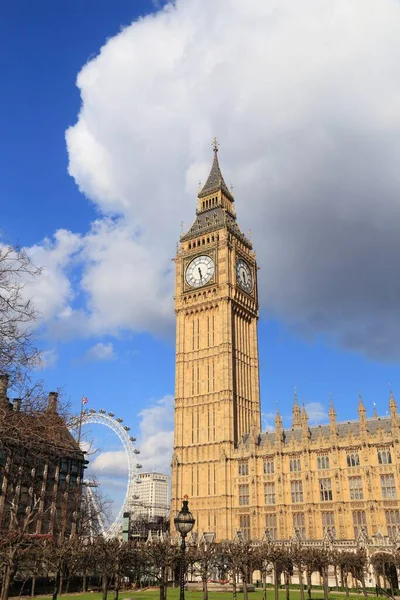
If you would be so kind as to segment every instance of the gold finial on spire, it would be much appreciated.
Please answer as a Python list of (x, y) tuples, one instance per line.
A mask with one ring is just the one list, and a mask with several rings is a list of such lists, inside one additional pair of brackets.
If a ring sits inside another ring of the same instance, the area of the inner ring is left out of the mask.
[(219, 144), (216, 137), (214, 137), (212, 145), (213, 146), (213, 150), (215, 153), (218, 152), (218, 148)]

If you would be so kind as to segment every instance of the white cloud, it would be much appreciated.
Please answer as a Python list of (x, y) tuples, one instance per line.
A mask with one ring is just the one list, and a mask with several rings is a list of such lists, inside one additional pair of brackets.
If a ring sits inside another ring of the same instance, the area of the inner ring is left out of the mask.
[(105, 361), (114, 360), (116, 357), (114, 350), (113, 344), (111, 342), (107, 343), (103, 343), (99, 342), (90, 348), (88, 350), (85, 354), (86, 359), (93, 361)]
[[(38, 264), (45, 264), (49, 274), (34, 291), (40, 309), (47, 318), (57, 318), (58, 327), (74, 334), (115, 333), (122, 329), (159, 333), (173, 326), (172, 301), (173, 279), (171, 261), (181, 219), (189, 226), (194, 217), (197, 181), (206, 179), (211, 160), (210, 141), (215, 134), (221, 141), (220, 160), (227, 183), (234, 182), (240, 224), (244, 230), (251, 226), (260, 266), (259, 284), (262, 307), (306, 336), (324, 332), (343, 345), (378, 358), (398, 359), (400, 351), (400, 278), (396, 277), (400, 240), (397, 227), (400, 217), (398, 164), (400, 160), (400, 4), (394, 0), (306, 0), (302, 2), (267, 0), (177, 0), (175, 4), (126, 28), (104, 45), (97, 57), (87, 63), (76, 79), (83, 101), (77, 124), (66, 131), (70, 174), (103, 215), (84, 237), (58, 231), (55, 244), (35, 247)], [(86, 300), (83, 311), (72, 308), (73, 288), (66, 271), (79, 247), (83, 278), (76, 284)]]
[(55, 348), (47, 350), (45, 350), (41, 351), (39, 357), (39, 368), (42, 370), (49, 369), (47, 368), (52, 368), (56, 364), (58, 357), (58, 356), (57, 352)]
[(311, 425), (327, 421), (328, 415), (327, 411), (323, 404), (319, 402), (311, 402), (305, 404), (306, 411), (308, 415), (309, 423)]
[(143, 471), (157, 471), (167, 474), (170, 472), (173, 444), (173, 427), (174, 401), (172, 396), (166, 396), (149, 407), (142, 410), (139, 414), (141, 420), (139, 426), (138, 447), (140, 450), (140, 462), (143, 466)]
[(90, 463), (90, 471), (98, 475), (128, 476), (128, 460), (125, 451), (121, 450), (122, 451), (108, 451), (99, 453)]
[(81, 237), (66, 230), (59, 229), (54, 235), (53, 241), (47, 238), (41, 243), (28, 248), (27, 251), (34, 265), (41, 268), (41, 274), (33, 279), (28, 281), (24, 289), (24, 293), (27, 298), (33, 298), (35, 308), (45, 322), (55, 318), (62, 318), (65, 312), (69, 310), (69, 306), (75, 294), (69, 275), (69, 270), (81, 249)]

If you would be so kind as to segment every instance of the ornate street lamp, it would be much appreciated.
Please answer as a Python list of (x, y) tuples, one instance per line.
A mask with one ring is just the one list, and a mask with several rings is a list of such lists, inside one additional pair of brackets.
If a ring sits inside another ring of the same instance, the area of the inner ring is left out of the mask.
[(188, 508), (188, 496), (185, 494), (183, 501), (182, 507), (180, 511), (174, 519), (175, 528), (180, 534), (182, 539), (181, 546), (180, 575), (180, 600), (185, 600), (185, 593), (184, 589), (185, 585), (184, 579), (185, 573), (185, 556), (186, 544), (185, 539), (187, 535), (193, 528), (195, 521), (192, 514)]

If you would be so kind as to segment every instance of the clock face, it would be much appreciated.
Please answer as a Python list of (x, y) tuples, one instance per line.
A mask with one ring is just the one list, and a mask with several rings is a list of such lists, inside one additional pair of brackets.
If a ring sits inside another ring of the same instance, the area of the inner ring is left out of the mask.
[(213, 276), (215, 271), (215, 267), (214, 262), (210, 256), (206, 255), (201, 255), (192, 260), (189, 264), (186, 270), (186, 280), (188, 284), (192, 287), (200, 287), (206, 284), (210, 281)]
[(253, 286), (252, 275), (251, 270), (248, 264), (242, 259), (238, 259), (236, 265), (236, 272), (237, 282), (242, 289), (249, 293), (251, 292)]

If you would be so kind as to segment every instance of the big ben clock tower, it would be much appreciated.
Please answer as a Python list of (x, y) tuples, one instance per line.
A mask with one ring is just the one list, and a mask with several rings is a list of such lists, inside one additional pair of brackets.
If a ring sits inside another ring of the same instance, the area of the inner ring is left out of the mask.
[(172, 464), (172, 515), (180, 509), (182, 497), (187, 493), (190, 498), (190, 506), (196, 517), (198, 532), (215, 532), (217, 539), (228, 539), (234, 536), (233, 508), (233, 454), (238, 444), (251, 430), (259, 432), (261, 428), (260, 417), (259, 377), (257, 330), (258, 311), (256, 258), (250, 242), (241, 231), (237, 223), (233, 195), (224, 182), (218, 161), (218, 146), (214, 140), (214, 155), (212, 167), (206, 183), (198, 195), (196, 219), (189, 231), (182, 236), (175, 260), (176, 264), (175, 308), (176, 314), (176, 370), (174, 448)]

